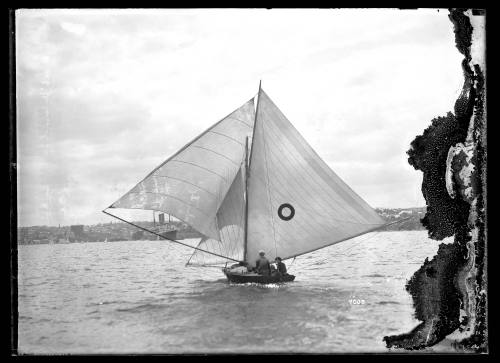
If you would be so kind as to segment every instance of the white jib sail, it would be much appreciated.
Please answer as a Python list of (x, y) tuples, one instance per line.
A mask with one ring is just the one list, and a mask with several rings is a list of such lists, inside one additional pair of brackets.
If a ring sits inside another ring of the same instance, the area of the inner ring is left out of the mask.
[(188, 224), (204, 235), (215, 240), (220, 240), (219, 229), (217, 225), (217, 213), (240, 167), (245, 154), (246, 137), (252, 133), (255, 113), (253, 98), (207, 130), (159, 166), (144, 179), (118, 200), (109, 208), (143, 209), (161, 211), (172, 215)]
[(229, 260), (201, 251), (204, 250), (228, 257), (234, 260), (243, 260), (244, 248), (245, 201), (244, 196), (245, 186), (244, 182), (245, 174), (244, 175), (245, 167), (242, 165), (233, 182), (217, 214), (217, 224), (219, 229), (220, 239), (204, 238), (200, 241), (197, 247), (202, 250), (195, 250), (186, 265), (214, 265), (225, 264)]
[(250, 164), (248, 186), (248, 235), (246, 261), (253, 265), (258, 257), (258, 251), (262, 249), (270, 260), (279, 255), (283, 259), (306, 253), (368, 232), (383, 225), (384, 221), (369, 205), (342, 181), (314, 151), (305, 140), (262, 90), (259, 96)]

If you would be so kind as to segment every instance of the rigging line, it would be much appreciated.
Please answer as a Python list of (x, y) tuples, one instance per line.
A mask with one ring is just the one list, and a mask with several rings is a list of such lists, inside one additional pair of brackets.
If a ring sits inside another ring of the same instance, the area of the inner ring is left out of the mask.
[[(241, 240), (240, 236), (241, 222), (241, 214), (239, 208), (237, 208), (237, 205), (242, 204), (233, 198), (233, 203), (231, 203), (230, 211), (231, 213), (231, 220), (226, 222), (227, 226), (228, 232), (231, 231), (232, 238), (228, 247), (230, 247), (232, 253), (238, 253), (238, 247)], [(236, 198), (238, 196), (232, 196)]]
[(225, 226), (225, 231), (224, 242), (223, 246), (225, 249), (225, 253), (228, 255), (233, 256), (234, 254), (233, 241), (234, 243), (234, 234), (235, 234), (233, 229), (232, 226), (228, 225), (229, 226)]
[[(228, 202), (223, 205), (229, 206), (226, 212), (221, 214), (217, 213), (217, 217), (222, 223), (225, 227), (228, 245), (228, 251), (231, 250), (231, 253), (234, 253), (234, 248), (230, 248), (239, 241), (237, 235), (235, 232), (233, 227), (229, 227), (234, 224), (231, 217), (239, 215), (235, 209), (235, 205), (237, 202), (235, 194), (233, 191), (234, 184), (237, 180), (236, 179), (240, 173), (238, 172), (234, 181), (226, 195), (228, 199), (224, 199), (224, 202)], [(229, 214), (229, 216), (226, 215)]]
[[(243, 222), (244, 229), (243, 232), (243, 260), (246, 260), (247, 251), (248, 243), (248, 210), (249, 202), (248, 195), (249, 187), (248, 189), (249, 171), (249, 157), (248, 153), (249, 153), (248, 149), (249, 145), (249, 137), (247, 136), (245, 140), (244, 168), (239, 170), (244, 170), (243, 174), (242, 174), (244, 182), (243, 191), (243, 195), (244, 201), (242, 214), (244, 219)], [(256, 119), (254, 119), (254, 132), (255, 126)]]
[[(211, 241), (215, 241), (212, 239), (208, 239), (205, 237), (200, 240), (197, 246), (199, 248), (205, 246), (204, 248), (208, 251), (213, 252), (217, 249), (210, 245)], [(194, 251), (192, 255), (193, 258), (193, 256), (197, 259), (195, 260), (200, 260), (200, 263), (204, 264), (207, 257), (205, 254), (201, 253), (198, 251)], [(214, 251), (210, 251), (209, 249), (210, 248)]]
[(191, 267), (198, 268), (215, 268), (219, 269), (223, 267), (224, 267), (224, 265), (223, 263), (217, 264), (201, 264), (197, 263), (195, 264), (193, 263), (188, 265)]
[(242, 262), (226, 256), (219, 255), (212, 252), (207, 251), (181, 242), (179, 241), (170, 239), (160, 234), (147, 229), (131, 222), (127, 221), (124, 219), (110, 213), (105, 210), (102, 211), (102, 212), (111, 216), (117, 219), (136, 227), (140, 229), (154, 234), (162, 238), (175, 243), (204, 252), (221, 257), (232, 260), (238, 262)]
[[(244, 184), (242, 187), (241, 193), (242, 192), (239, 196), (240, 201), (239, 208), (237, 208), (237, 225), (240, 227), (237, 229), (238, 233), (238, 239), (239, 243), (238, 244), (240, 249), (242, 246), (242, 251), (240, 250), (238, 251), (243, 253), (242, 259), (244, 259), (245, 245), (245, 207), (246, 203), (244, 193), (245, 193), (244, 188)], [(242, 184), (243, 184), (243, 175), (242, 176)]]
[[(187, 261), (185, 266), (189, 265), (192, 258), (195, 256), (196, 250), (194, 251), (193, 252), (188, 260), (189, 261)], [(201, 246), (200, 245), (201, 239), (200, 240), (197, 244), (197, 247)]]
[(282, 257), (283, 261), (293, 257), (296, 257), (319, 250), (319, 249), (327, 247), (333, 245), (337, 243), (343, 242), (362, 235), (376, 230), (387, 226), (388, 225), (383, 225), (370, 229), (366, 230), (351, 236), (348, 236), (340, 240), (325, 244), (321, 246), (310, 249), (310, 250), (299, 253), (293, 255)]
[(190, 162), (180, 160), (176, 160), (172, 159), (171, 162), (176, 162), (188, 164), (205, 170), (213, 174), (218, 176), (222, 179), (227, 183), (228, 183), (227, 179), (223, 176), (211, 170), (197, 164)]
[(258, 114), (262, 88), (261, 90), (261, 80), (259, 83), (259, 88), (258, 92), (255, 97), (257, 98), (255, 114), (253, 131), (252, 132), (252, 141), (250, 147), (250, 154), (248, 159), (248, 163), (247, 170), (249, 171), (251, 167), (252, 158), (253, 152), (253, 146), (255, 138), (255, 132), (257, 124)]
[(298, 257), (298, 256), (313, 252), (319, 249), (327, 247), (331, 245), (346, 241), (347, 240), (363, 235), (367, 233), (372, 232), (377, 230), (388, 226), (395, 223), (403, 221), (404, 220), (399, 220), (401, 221), (397, 221), (382, 225), (359, 233), (351, 236), (349, 236), (340, 240), (332, 242), (322, 246), (313, 248), (313, 249), (294, 255), (286, 256), (281, 258), (284, 260), (294, 257)]
[[(311, 182), (317, 185), (322, 191), (336, 202), (349, 205), (349, 210), (345, 210), (356, 220), (359, 220), (360, 214), (356, 212), (342, 196), (336, 193), (332, 195), (332, 188), (324, 179), (320, 177), (314, 169), (308, 170), (304, 167), (298, 169), (295, 165), (303, 165), (294, 152), (298, 152), (299, 151), (295, 148), (286, 147), (282, 142), (283, 141), (279, 136), (276, 131), (275, 132), (272, 127), (267, 128), (271, 130), (270, 134), (275, 136), (274, 139), (278, 140), (273, 143), (275, 147), (279, 148), (281, 152), (281, 156), (288, 160), (292, 168), (296, 170), (298, 175), (306, 182), (306, 184)], [(313, 179), (304, 179), (303, 174), (309, 175), (313, 171), (317, 175), (324, 184), (324, 185), (319, 182), (319, 180)], [(330, 178), (331, 181), (345, 191), (341, 183), (334, 179)], [(277, 156), (273, 153), (271, 148), (271, 154), (276, 158)], [(278, 158), (282, 163), (284, 163), (282, 159)]]
[[(230, 231), (231, 229), (233, 239), (231, 242), (232, 250), (234, 253), (234, 248), (239, 241), (239, 230), (235, 231), (234, 226), (236, 224), (240, 226), (238, 219), (238, 215), (241, 221), (241, 217), (240, 212), (238, 207), (245, 202), (239, 198), (241, 197), (240, 193), (236, 194), (232, 189), (233, 193), (231, 193), (230, 198), (230, 203), (228, 220), (224, 218), (224, 223), (228, 225), (231, 224)], [(238, 192), (243, 188), (242, 181), (241, 167), (237, 174), (238, 180), (237, 179)], [(232, 187), (236, 185), (233, 184)]]
[(363, 239), (357, 242), (345, 249), (341, 251), (336, 253), (334, 251), (334, 255), (341, 256), (339, 255), (344, 255), (355, 247), (360, 245), (360, 244), (365, 242), (373, 238), (379, 234), (381, 232), (379, 231), (375, 231), (373, 235), (367, 235), (366, 238)]
[(211, 130), (210, 130), (207, 132), (219, 135), (227, 138), (234, 141), (235, 142), (241, 145), (242, 146), (244, 146), (241, 142), (234, 138), (228, 135), (218, 132)]
[[(193, 263), (196, 263), (197, 261), (201, 263), (203, 263), (203, 255), (196, 250), (191, 254), (191, 256), (187, 263), (191, 263), (191, 259), (193, 259)], [(203, 238), (201, 238), (197, 245), (198, 248), (202, 248), (202, 244)], [(202, 255), (201, 257), (199, 256)]]
[(237, 166), (239, 166), (239, 163), (236, 162), (225, 155), (222, 154), (212, 149), (196, 145), (192, 145), (193, 148), (197, 148), (205, 150), (213, 153), (222, 157), (226, 159), (232, 163)]
[(252, 133), (252, 138), (250, 148), (250, 156), (249, 154), (248, 145), (249, 139), (247, 135), (245, 142), (245, 187), (244, 185), (245, 193), (245, 211), (244, 215), (245, 219), (244, 230), (244, 245), (243, 260), (248, 260), (247, 254), (248, 250), (248, 234), (249, 226), (248, 222), (249, 202), (249, 186), (250, 172), (253, 150), (254, 150), (255, 132), (257, 124), (259, 107), (261, 90), (261, 79), (259, 82), (259, 89), (257, 95), (255, 96), (257, 100), (254, 116), (254, 121)]
[(225, 230), (220, 229), (221, 233), (222, 240), (222, 244), (219, 245), (219, 248), (225, 247), (225, 251), (224, 252), (229, 255), (233, 255), (233, 252), (231, 248), (231, 243), (232, 239), (231, 235), (233, 231), (229, 227), (229, 225), (226, 225), (224, 229)]
[(241, 234), (241, 227), (233, 224), (231, 227), (233, 230), (236, 236), (236, 238), (234, 242), (231, 246), (232, 246), (233, 256), (237, 255), (238, 256), (240, 255), (242, 243), (243, 241)]
[(224, 242), (221, 246), (221, 248), (223, 248), (225, 254), (235, 257), (234, 256), (233, 240), (231, 236), (233, 233), (234, 235), (234, 230), (233, 232), (229, 226), (225, 228), (225, 233)]
[[(219, 254), (220, 252), (221, 256), (224, 251), (222, 249), (222, 243), (217, 243), (216, 246), (218, 246)], [(222, 237), (221, 238), (222, 240)]]
[(267, 192), (269, 201), (269, 205), (271, 217), (271, 221), (273, 230), (273, 234), (275, 250), (275, 257), (277, 254), (277, 249), (276, 234), (274, 222), (274, 214), (272, 211), (272, 207), (270, 190), (269, 173), (269, 169), (267, 159), (267, 145), (265, 135), (264, 122), (261, 122), (262, 127), (261, 128), (262, 138), (264, 145), (264, 154), (265, 164), (267, 179)]

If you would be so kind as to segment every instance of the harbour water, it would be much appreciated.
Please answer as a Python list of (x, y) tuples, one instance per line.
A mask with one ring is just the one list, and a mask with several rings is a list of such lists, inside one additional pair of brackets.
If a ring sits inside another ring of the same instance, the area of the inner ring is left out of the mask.
[(405, 290), (405, 283), (426, 259), (434, 256), (440, 243), (451, 243), (451, 238), (441, 242), (430, 240), (426, 231), (393, 231), (371, 233), (285, 262), (291, 273), (296, 275), (296, 281), (283, 285), (230, 285), (219, 268), (184, 267), (191, 253), (191, 249), (164, 241), (137, 241), (40, 245), (20, 245), (18, 253), (18, 346), (20, 354), (157, 353), (252, 353), (275, 352), (287, 353), (388, 352), (382, 337), (409, 331), (419, 323), (414, 317), (411, 297)]

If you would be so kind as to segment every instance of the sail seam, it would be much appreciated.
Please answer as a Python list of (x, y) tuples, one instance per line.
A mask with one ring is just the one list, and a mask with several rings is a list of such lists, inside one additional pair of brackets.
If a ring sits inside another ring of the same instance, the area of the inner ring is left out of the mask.
[[(226, 247), (228, 248), (227, 252), (234, 253), (233, 249), (230, 249), (232, 244), (231, 242), (236, 240), (234, 231), (230, 228), (228, 227), (230, 226), (226, 220), (225, 216), (218, 213), (217, 214), (217, 219), (219, 230), (221, 231), (223, 239), (227, 239), (229, 246)], [(229, 202), (231, 215), (233, 215), (233, 195), (234, 194), (229, 191), (230, 195), (229, 196)], [(220, 219), (225, 228), (223, 232), (221, 227), (220, 226), (219, 221)]]
[(239, 119), (235, 117), (230, 116), (230, 117), (228, 118), (233, 119), (240, 122), (241, 123), (242, 123), (248, 127), (251, 128), (253, 127), (242, 120)]
[(237, 166), (239, 166), (239, 163), (236, 162), (225, 155), (222, 154), (212, 149), (200, 146), (194, 145), (192, 145), (192, 147), (201, 149), (209, 151), (226, 159), (232, 163)]
[(209, 169), (194, 163), (180, 160), (178, 160), (174, 159), (169, 161), (173, 162), (177, 162), (191, 165), (205, 170), (213, 174), (218, 176), (222, 179), (227, 183), (228, 182), (226, 178), (223, 176)]
[(189, 184), (202, 190), (210, 194), (216, 198), (217, 196), (216, 194), (198, 185), (182, 179), (169, 176), (161, 175), (153, 175), (152, 177), (156, 178), (157, 177), (167, 178), (176, 180)]
[[(241, 226), (241, 212), (239, 215), (238, 212), (237, 205), (239, 205), (237, 196), (231, 188), (235, 187), (235, 182), (237, 182), (240, 187), (243, 188), (242, 181), (241, 166), (240, 162), (240, 167), (238, 172), (230, 188), (229, 203), (229, 216), (240, 216), (238, 220), (235, 221), (237, 226)], [(231, 253), (237, 253), (237, 245), (240, 241), (240, 232), (238, 229), (236, 232), (234, 227), (235, 223), (229, 223), (233, 221), (227, 221), (224, 215), (223, 221), (227, 231), (226, 233), (228, 237), (229, 241), (229, 248)], [(231, 237), (233, 239), (231, 242)]]
[(211, 130), (207, 132), (217, 134), (219, 135), (227, 138), (234, 141), (235, 142), (241, 145), (242, 146), (244, 146), (241, 142), (237, 140), (232, 137), (225, 134), (220, 133), (212, 130)]
[[(146, 179), (163, 166), (170, 161), (175, 157), (180, 154), (202, 137), (209, 132), (213, 132), (211, 130), (226, 120), (232, 115), (237, 112), (243, 107), (252, 102), (253, 107), (253, 98), (229, 114), (212, 125), (203, 132), (186, 144), (183, 147), (154, 169), (136, 185), (136, 186)], [(226, 136), (226, 135), (220, 134)]]
[[(253, 97), (237, 109), (233, 111), (215, 123), (213, 124), (200, 134), (195, 137), (176, 152), (170, 156), (150, 172), (145, 177), (118, 200), (111, 205), (112, 206), (120, 202), (130, 193), (136, 188), (146, 181), (156, 172), (167, 165), (168, 166), (170, 161), (176, 157), (183, 154), (197, 141), (204, 138), (212, 129), (221, 127), (224, 125), (234, 125), (234, 122), (228, 118), (238, 118), (241, 116), (253, 121), (254, 117), (254, 100)], [(238, 127), (240, 133), (244, 131), (244, 127)], [(131, 209), (145, 209), (143, 208), (128, 208)], [(222, 179), (227, 183), (226, 177)], [(229, 136), (218, 133), (225, 137)], [(234, 138), (233, 140), (237, 142)]]

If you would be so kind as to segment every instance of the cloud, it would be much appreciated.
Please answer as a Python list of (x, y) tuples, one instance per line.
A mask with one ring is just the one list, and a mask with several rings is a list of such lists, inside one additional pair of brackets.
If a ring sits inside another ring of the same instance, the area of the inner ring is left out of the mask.
[(61, 25), (62, 28), (67, 31), (75, 34), (80, 36), (84, 34), (86, 32), (86, 28), (85, 26), (81, 24), (77, 24), (68, 22), (62, 22)]
[(407, 165), (405, 153), (412, 139), (426, 128), (432, 118), (451, 110), (462, 84), (461, 57), (455, 48), (452, 24), (445, 14), (430, 10), (407, 11), (385, 10), (177, 10), (90, 10), (17, 10), (16, 15), (17, 117), (19, 178), (19, 221), (20, 225), (43, 224), (94, 223), (106, 219), (100, 211), (127, 191), (155, 167), (194, 137), (256, 94), (260, 78), (267, 93), (318, 153), (355, 190), (373, 206), (413, 206), (421, 175)]

